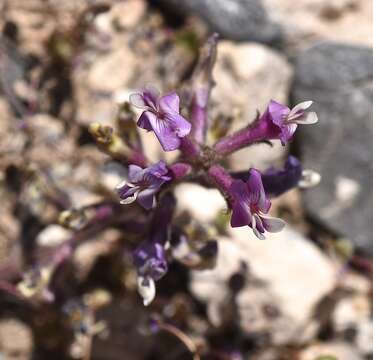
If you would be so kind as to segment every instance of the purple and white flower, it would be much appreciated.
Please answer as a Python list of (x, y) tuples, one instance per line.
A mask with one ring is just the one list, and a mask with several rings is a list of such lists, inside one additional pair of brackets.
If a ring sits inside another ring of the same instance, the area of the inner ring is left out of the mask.
[(316, 112), (307, 112), (306, 110), (312, 105), (312, 101), (301, 102), (292, 109), (273, 100), (271, 100), (267, 108), (259, 120), (259, 126), (263, 126), (265, 130), (265, 134), (264, 138), (269, 140), (272, 139), (280, 139), (282, 144), (285, 145), (293, 136), (299, 124), (314, 124), (318, 122), (318, 118)]
[(249, 170), (249, 177), (247, 182), (240, 180), (234, 180), (229, 189), (229, 193), (231, 197), (232, 205), (231, 227), (250, 226), (256, 236), (260, 239), (265, 239), (264, 233), (267, 231), (270, 232), (277, 232), (281, 231), (285, 224), (283, 220), (266, 216), (271, 206), (271, 202), (265, 193), (260, 172), (253, 168)]
[(155, 282), (162, 278), (167, 273), (168, 267), (165, 245), (169, 240), (172, 217), (176, 205), (174, 197), (170, 193), (166, 193), (162, 198), (157, 208), (155, 209), (151, 223), (148, 239), (142, 242), (135, 250), (133, 254), (133, 262), (137, 270), (138, 280), (138, 290), (143, 299), (144, 305), (149, 305), (155, 297), (156, 291)]
[(144, 110), (138, 121), (138, 126), (149, 131), (154, 131), (164, 151), (170, 151), (178, 149), (181, 144), (181, 139), (189, 134), (191, 130), (191, 125), (180, 113), (180, 102), (179, 97), (174, 91), (161, 97), (159, 92), (155, 87), (148, 86), (141, 92), (130, 95), (130, 102), (135, 106)]
[(117, 186), (117, 190), (122, 204), (128, 204), (137, 200), (142, 207), (148, 210), (154, 207), (156, 202), (155, 195), (164, 183), (171, 180), (171, 176), (167, 175), (169, 171), (164, 161), (161, 161), (144, 169), (136, 165), (130, 165), (129, 168), (128, 181), (124, 181)]

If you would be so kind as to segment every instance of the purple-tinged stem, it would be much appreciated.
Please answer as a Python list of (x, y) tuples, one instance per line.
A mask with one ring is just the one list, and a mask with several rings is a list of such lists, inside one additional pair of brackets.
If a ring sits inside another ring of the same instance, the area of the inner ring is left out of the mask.
[(200, 153), (200, 146), (195, 143), (189, 136), (187, 136), (181, 139), (181, 144), (180, 149), (184, 156), (184, 157), (189, 158), (193, 158), (197, 157)]
[(178, 180), (182, 178), (183, 178), (190, 173), (192, 169), (191, 165), (185, 163), (179, 162), (180, 163), (176, 163), (169, 166), (168, 167), (171, 173), (172, 173), (173, 179)]
[(207, 122), (208, 118), (207, 111), (208, 99), (209, 95), (207, 89), (199, 88), (193, 96), (191, 108), (191, 121), (193, 125), (191, 131), (192, 135), (196, 142), (202, 144), (205, 142), (207, 127)]
[(129, 154), (128, 159), (128, 164), (132, 164), (137, 165), (143, 168), (147, 167), (148, 163), (148, 160), (144, 154), (138, 151), (134, 150)]
[(206, 44), (201, 48), (199, 61), (192, 76), (192, 91), (191, 114), (192, 129), (191, 133), (196, 142), (203, 145), (205, 142), (208, 125), (208, 103), (212, 86), (213, 86), (212, 72), (214, 64), (215, 64), (217, 49), (218, 34), (214, 33), (208, 40)]
[(268, 131), (266, 122), (258, 122), (252, 127), (247, 127), (240, 130), (231, 135), (225, 137), (216, 142), (213, 147), (216, 152), (220, 155), (226, 156), (232, 153), (250, 145), (256, 142), (264, 140), (267, 138)]
[(208, 175), (209, 179), (213, 182), (222, 193), (226, 195), (229, 195), (229, 190), (232, 183), (234, 179), (233, 179), (230, 175), (222, 166), (218, 165), (213, 165), (208, 171)]

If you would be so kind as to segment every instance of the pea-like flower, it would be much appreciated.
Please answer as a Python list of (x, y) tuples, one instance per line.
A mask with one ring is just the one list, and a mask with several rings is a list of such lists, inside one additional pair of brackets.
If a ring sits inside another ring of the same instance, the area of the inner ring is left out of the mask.
[(265, 171), (262, 175), (262, 180), (265, 191), (268, 196), (272, 197), (276, 197), (281, 195), (291, 189), (297, 187), (302, 177), (303, 168), (300, 162), (297, 158), (293, 156), (289, 156), (285, 164), (284, 169), (280, 169), (270, 168)]
[(129, 167), (128, 182), (125, 180), (116, 187), (122, 204), (128, 204), (137, 200), (142, 207), (148, 210), (154, 207), (156, 202), (155, 195), (164, 183), (171, 180), (171, 176), (167, 175), (169, 171), (164, 161), (161, 161), (144, 169), (136, 165), (130, 165)]
[(312, 101), (301, 102), (292, 109), (273, 100), (271, 100), (266, 110), (259, 120), (259, 126), (263, 126), (266, 132), (264, 138), (269, 140), (272, 139), (280, 139), (282, 144), (285, 145), (293, 136), (299, 124), (312, 124), (317, 123), (318, 119), (316, 112), (307, 112), (306, 110), (312, 105)]
[(181, 144), (181, 139), (189, 134), (191, 130), (191, 125), (180, 113), (180, 102), (179, 97), (174, 91), (161, 97), (158, 90), (154, 87), (148, 86), (142, 92), (133, 94), (130, 97), (130, 102), (135, 106), (144, 110), (138, 121), (138, 126), (149, 131), (154, 131), (164, 151), (170, 151), (178, 149)]
[(277, 232), (281, 231), (285, 224), (283, 220), (266, 216), (271, 206), (271, 202), (265, 193), (260, 172), (255, 169), (250, 169), (247, 182), (240, 180), (234, 180), (231, 185), (229, 191), (232, 203), (232, 208), (231, 227), (239, 227), (247, 225), (251, 227), (255, 235), (260, 239), (265, 239), (264, 233), (267, 231), (270, 232)]
[(133, 254), (133, 262), (137, 270), (138, 278), (138, 290), (143, 299), (144, 305), (149, 305), (154, 299), (156, 292), (155, 282), (162, 278), (167, 273), (168, 267), (165, 246), (169, 239), (172, 218), (175, 207), (175, 199), (170, 193), (166, 193), (163, 197), (154, 212), (150, 227), (149, 235), (148, 239), (142, 242), (135, 250)]

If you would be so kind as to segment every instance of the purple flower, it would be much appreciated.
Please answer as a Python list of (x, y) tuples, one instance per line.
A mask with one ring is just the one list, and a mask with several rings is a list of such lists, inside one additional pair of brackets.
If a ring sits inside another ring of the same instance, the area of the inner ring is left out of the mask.
[(136, 248), (133, 254), (133, 261), (138, 273), (138, 289), (141, 296), (143, 297), (144, 305), (148, 305), (154, 299), (156, 291), (155, 282), (162, 278), (166, 273), (168, 269), (165, 246), (169, 239), (172, 216), (175, 208), (175, 199), (170, 193), (166, 193), (162, 198), (158, 206), (155, 210), (153, 216), (150, 226), (149, 237)]
[(305, 112), (312, 105), (312, 101), (306, 101), (298, 104), (292, 109), (273, 100), (271, 100), (266, 110), (260, 118), (259, 121), (259, 126), (263, 127), (265, 131), (264, 139), (280, 139), (282, 144), (285, 145), (293, 136), (297, 128), (298, 124), (313, 124), (317, 122), (318, 118), (316, 112)]
[(271, 202), (266, 196), (263, 186), (260, 172), (253, 168), (249, 170), (249, 177), (247, 182), (240, 180), (234, 180), (229, 188), (229, 192), (231, 196), (232, 204), (232, 208), (231, 227), (239, 227), (247, 225), (251, 227), (255, 235), (260, 239), (265, 239), (264, 235), (265, 231), (272, 232), (277, 232), (281, 231), (285, 224), (281, 219), (268, 217), (263, 214), (267, 214), (271, 206)]
[(170, 151), (178, 149), (181, 144), (181, 139), (190, 133), (191, 129), (191, 124), (183, 117), (180, 114), (179, 96), (174, 91), (161, 97), (158, 90), (152, 87), (148, 86), (140, 93), (135, 93), (130, 96), (130, 102), (137, 107), (145, 110), (141, 115), (138, 121), (138, 126), (149, 131), (154, 131), (164, 151)]
[(122, 204), (128, 204), (137, 200), (141, 206), (148, 210), (155, 206), (155, 195), (163, 184), (164, 183), (171, 180), (171, 176), (167, 176), (168, 170), (163, 160), (157, 163), (144, 169), (136, 165), (129, 165), (129, 181), (124, 181), (117, 186), (117, 190)]
[(146, 278), (150, 277), (155, 281), (157, 281), (164, 276), (168, 268), (166, 258), (166, 253), (163, 244), (155, 242), (145, 241), (137, 247), (135, 251), (133, 256), (133, 260), (138, 272), (138, 275)]
[(297, 186), (302, 177), (303, 168), (299, 160), (293, 156), (289, 156), (286, 162), (283, 170), (279, 170), (274, 168), (271, 168), (265, 171), (262, 175), (262, 180), (265, 191), (268, 196), (273, 197), (280, 196), (280, 195)]

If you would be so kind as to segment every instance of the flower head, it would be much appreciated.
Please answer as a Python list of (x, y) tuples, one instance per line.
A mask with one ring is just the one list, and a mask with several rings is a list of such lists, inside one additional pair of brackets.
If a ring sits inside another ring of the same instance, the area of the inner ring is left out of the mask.
[(268, 212), (271, 206), (271, 202), (267, 197), (264, 191), (263, 185), (260, 172), (255, 169), (249, 169), (249, 178), (247, 182), (240, 180), (234, 180), (229, 188), (229, 192), (232, 199), (232, 208), (231, 227), (239, 227), (247, 225), (251, 227), (255, 235), (260, 239), (264, 239), (264, 235), (265, 231), (272, 232), (279, 232), (284, 226), (284, 222), (280, 219), (265, 216)]
[(158, 90), (152, 87), (148, 86), (142, 92), (133, 94), (130, 97), (130, 102), (135, 106), (144, 110), (138, 121), (138, 126), (149, 131), (154, 131), (164, 151), (170, 151), (178, 149), (181, 144), (181, 139), (190, 133), (191, 129), (191, 125), (184, 117), (180, 115), (180, 110), (179, 97), (174, 91), (161, 97)]
[(144, 169), (136, 165), (130, 165), (128, 177), (129, 181), (124, 181), (117, 186), (117, 190), (122, 204), (128, 204), (137, 200), (141, 206), (146, 209), (150, 209), (155, 206), (155, 195), (164, 183), (171, 180), (171, 176), (167, 176), (168, 170), (164, 161), (161, 161)]
[(292, 109), (273, 100), (271, 100), (266, 110), (259, 120), (259, 124), (265, 125), (266, 131), (266, 139), (280, 139), (282, 144), (285, 145), (293, 136), (299, 124), (313, 124), (317, 122), (318, 118), (316, 112), (307, 112), (306, 110), (312, 105), (312, 101), (306, 101), (298, 104)]

